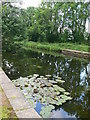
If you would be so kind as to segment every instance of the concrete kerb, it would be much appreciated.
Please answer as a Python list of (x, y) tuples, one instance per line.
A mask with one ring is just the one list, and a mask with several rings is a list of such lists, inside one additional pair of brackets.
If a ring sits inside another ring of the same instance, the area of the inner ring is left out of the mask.
[(1, 86), (9, 101), (12, 107), (16, 114), (16, 115), (19, 119), (24, 118), (41, 118), (39, 114), (35, 111), (25, 99), (21, 92), (19, 88), (15, 87), (15, 86), (12, 82), (7, 76), (1, 68), (0, 69), (0, 82)]
[(71, 56), (83, 58), (90, 59), (90, 52), (83, 52), (75, 50), (63, 49), (65, 50), (62, 50), (61, 54), (62, 52), (62, 54)]
[(1, 109), (2, 103), (2, 90), (0, 85), (0, 109), (1, 107), (0, 114), (0, 118), (2, 118), (2, 107)]

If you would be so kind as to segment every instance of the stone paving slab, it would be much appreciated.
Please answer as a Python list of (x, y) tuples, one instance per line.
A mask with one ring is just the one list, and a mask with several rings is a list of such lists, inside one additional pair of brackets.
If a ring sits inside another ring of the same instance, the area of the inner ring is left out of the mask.
[(2, 106), (2, 92), (0, 92), (0, 106)]
[[(5, 93), (7, 94), (7, 98), (10, 99), (12, 98), (13, 99), (17, 97), (17, 98), (21, 98), (24, 99), (24, 95), (23, 97), (22, 93), (18, 92), (20, 91), (16, 89), (17, 90), (13, 89), (11, 90), (6, 90)], [(4, 88), (4, 87), (3, 86), (3, 88)]]
[(4, 91), (9, 90), (13, 90), (14, 89), (15, 91), (15, 87), (13, 83), (11, 82), (9, 83), (1, 83), (1, 85)]
[(2, 118), (2, 90), (0, 85), (0, 110), (1, 108), (0, 113), (0, 118)]
[[(32, 108), (30, 109), (19, 111), (16, 112), (18, 118), (20, 118), (22, 115), (22, 118), (37, 118), (37, 117), (40, 118), (40, 117), (37, 112), (35, 115), (35, 113), (36, 111)], [(25, 117), (25, 116), (26, 116), (27, 117)]]
[(13, 99), (9, 99), (10, 103), (13, 107), (14, 110), (17, 111), (24, 110), (25, 109), (29, 109), (30, 107), (29, 103), (23, 99), (21, 98), (11, 98)]
[[(12, 81), (8, 78), (4, 72), (0, 71), (0, 84), (12, 83)], [(7, 81), (7, 79), (8, 79), (8, 80)]]
[(15, 87), (15, 86), (12, 82), (7, 76), (1, 68), (0, 69), (0, 82), (1, 86), (4, 91), (4, 92), (6, 95), (10, 103), (18, 118), (41, 118), (37, 112), (32, 108), (28, 102), (28, 101), (25, 100), (24, 95), (23, 96), (19, 88)]

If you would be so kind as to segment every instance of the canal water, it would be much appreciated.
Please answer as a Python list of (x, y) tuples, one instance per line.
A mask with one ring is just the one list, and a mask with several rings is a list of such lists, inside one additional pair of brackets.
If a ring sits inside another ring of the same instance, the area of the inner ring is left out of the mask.
[[(26, 77), (26, 76), (34, 74), (45, 75), (49, 74), (53, 76), (60, 76), (66, 82), (62, 84), (62, 87), (66, 89), (66, 91), (70, 92), (71, 95), (73, 99), (74, 100), (68, 101), (61, 106), (57, 107), (56, 105), (55, 110), (52, 111), (51, 117), (54, 118), (89, 118), (90, 116), (90, 100), (89, 102), (90, 97), (88, 88), (90, 84), (89, 75), (88, 76), (89, 66), (88, 68), (89, 61), (70, 57), (68, 57), (60, 55), (58, 56), (35, 52), (36, 51), (30, 51), (28, 52), (24, 51), (16, 54), (7, 53), (3, 53), (3, 68), (6, 73), (11, 80), (16, 79), (22, 77)], [(35, 109), (38, 113), (40, 113), (42, 105), (38, 102)]]

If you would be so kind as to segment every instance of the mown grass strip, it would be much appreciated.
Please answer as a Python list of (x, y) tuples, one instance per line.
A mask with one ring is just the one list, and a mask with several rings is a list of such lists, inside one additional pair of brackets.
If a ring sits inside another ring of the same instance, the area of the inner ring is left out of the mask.
[[(1, 104), (0, 104), (0, 119), (4, 119), (5, 118), (9, 119), (9, 118), (15, 118), (15, 120), (18, 120), (14, 112), (14, 110), (12, 108), (5, 94), (0, 85), (0, 92), (2, 96), (0, 96), (0, 102)], [(2, 102), (2, 103), (1, 102)]]
[(60, 52), (60, 51), (65, 49), (76, 50), (84, 52), (89, 52), (89, 46), (88, 45), (73, 43), (46, 43), (32, 42), (33, 41), (27, 42), (29, 41), (25, 42), (24, 41), (19, 43), (23, 45), (23, 47), (26, 47), (26, 49), (32, 48), (37, 49), (51, 51)]

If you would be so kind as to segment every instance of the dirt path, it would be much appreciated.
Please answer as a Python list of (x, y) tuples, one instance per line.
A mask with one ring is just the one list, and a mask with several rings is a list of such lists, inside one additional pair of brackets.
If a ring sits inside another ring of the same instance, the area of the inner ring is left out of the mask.
[(0, 119), (3, 118), (16, 118), (16, 116), (7, 98), (0, 85)]

